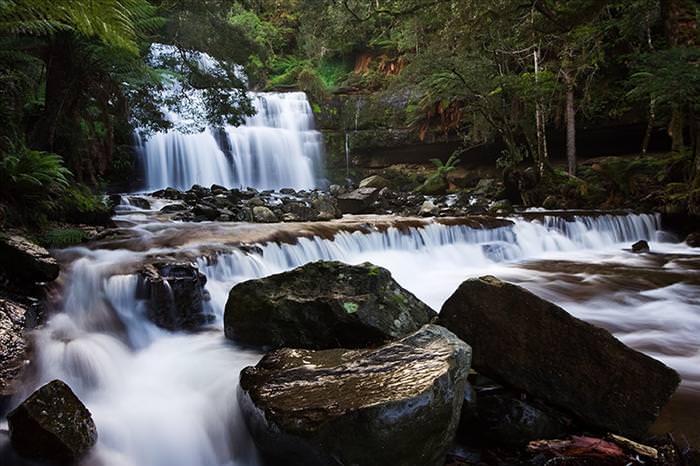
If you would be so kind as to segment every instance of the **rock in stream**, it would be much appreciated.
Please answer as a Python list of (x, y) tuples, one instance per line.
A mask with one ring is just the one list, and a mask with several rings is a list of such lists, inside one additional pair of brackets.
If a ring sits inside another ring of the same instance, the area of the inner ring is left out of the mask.
[(230, 292), (224, 316), (225, 333), (228, 338), (248, 344), (314, 349), (343, 347), (356, 348), (380, 344), (386, 341), (403, 337), (417, 330), (436, 316), (435, 312), (398, 284), (387, 270), (368, 263), (354, 266), (338, 262), (318, 262), (308, 264), (288, 272), (238, 284)]
[(242, 370), (238, 395), (245, 420), (261, 453), (268, 463), (295, 466), (355, 465), (360, 466), (442, 466), (457, 428), (470, 361), (470, 348), (447, 329), (433, 325), (427, 325), (405, 338), (375, 349), (363, 350), (334, 349), (318, 351), (283, 349), (269, 353), (254, 367)]
[(625, 435), (636, 436), (644, 434), (680, 382), (679, 374), (658, 361), (626, 346), (605, 330), (577, 319), (556, 305), (542, 299), (522, 288), (491, 277), (466, 280), (443, 306), (438, 321), (472, 346), (474, 353), (473, 365), (477, 371), (529, 394), (576, 416), (587, 425)]

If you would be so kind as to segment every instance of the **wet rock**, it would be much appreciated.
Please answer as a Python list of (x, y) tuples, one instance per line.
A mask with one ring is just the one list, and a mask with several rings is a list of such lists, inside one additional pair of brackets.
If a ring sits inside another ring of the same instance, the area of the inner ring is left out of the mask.
[(141, 279), (139, 294), (142, 298), (147, 299), (147, 313), (150, 320), (160, 327), (170, 330), (195, 330), (204, 325), (213, 321), (215, 317), (206, 310), (205, 302), (210, 298), (204, 289), (206, 278), (192, 263), (156, 263), (147, 265), (139, 272)]
[(128, 199), (129, 203), (133, 206), (137, 207), (144, 210), (149, 210), (151, 207), (150, 202), (146, 199), (142, 197), (136, 196), (129, 196)]
[(470, 344), (474, 350), (474, 368), (481, 373), (523, 391), (553, 406), (573, 414), (588, 425), (631, 436), (643, 434), (680, 383), (679, 375), (659, 361), (627, 347), (605, 330), (576, 319), (559, 307), (540, 298), (520, 287), (503, 282), (493, 277), (466, 280), (442, 307), (439, 322)]
[(360, 181), (359, 188), (377, 188), (382, 189), (390, 186), (390, 182), (382, 176), (378, 175), (372, 175)]
[(159, 190), (152, 193), (151, 192), (151, 196), (161, 198), (176, 200), (182, 199), (182, 193), (178, 190), (174, 188), (164, 188), (166, 189)]
[(227, 194), (229, 190), (225, 187), (220, 185), (215, 184), (211, 185), (210, 190), (213, 194)]
[(337, 196), (338, 207), (343, 214), (354, 214), (369, 213), (371, 210), (371, 206), (376, 200), (378, 196), (379, 190), (378, 188), (369, 188), (359, 188), (349, 193)]
[(312, 200), (312, 206), (317, 212), (316, 219), (323, 221), (331, 220), (335, 218), (340, 218), (342, 214), (338, 207), (336, 200), (329, 196), (320, 196)]
[(445, 329), (434, 325), (428, 325), (403, 339), (371, 350), (334, 349), (319, 351), (284, 349), (267, 354), (256, 366), (242, 370), (238, 395), (245, 421), (262, 455), (268, 463), (295, 466), (358, 465), (442, 466), (457, 427), (470, 360), (470, 347)]
[(288, 195), (292, 195), (296, 194), (296, 191), (294, 189), (290, 188), (283, 188), (279, 190), (280, 194)]
[(216, 207), (206, 204), (197, 204), (193, 209), (193, 214), (196, 216), (201, 218), (205, 220), (212, 221), (216, 220), (220, 213)]
[(435, 216), (439, 214), (439, 209), (431, 200), (424, 201), (419, 210), (419, 215), (426, 217), (429, 216)]
[(492, 203), (489, 209), (489, 212), (494, 215), (510, 215), (513, 211), (513, 207), (510, 201), (506, 199), (502, 199)]
[(636, 253), (640, 253), (649, 252), (650, 248), (648, 242), (644, 240), (640, 240), (632, 245), (631, 250), (632, 248), (632, 252)]
[(0, 270), (20, 289), (32, 289), (36, 283), (50, 282), (57, 278), (59, 273), (59, 267), (56, 261), (46, 249), (19, 235), (11, 235), (7, 236), (0, 236)]
[(97, 440), (97, 432), (96, 427), (88, 410), (65, 383), (59, 380), (55, 380), (38, 389), (14, 410), (8, 414), (8, 422), (12, 447), (22, 456), (59, 465), (73, 464), (87, 453)]
[(368, 263), (356, 266), (335, 262), (316, 262), (277, 275), (238, 284), (230, 292), (224, 316), (225, 333), (228, 338), (249, 344), (317, 349), (338, 347), (355, 348), (378, 344), (391, 339), (400, 338), (416, 330), (434, 318), (435, 312), (395, 282), (387, 270)]
[(262, 206), (256, 206), (252, 208), (253, 217), (254, 221), (260, 223), (274, 223), (278, 221), (277, 217), (269, 208)]
[(686, 237), (685, 242), (688, 246), (695, 248), (696, 248), (700, 247), (700, 232), (695, 232), (690, 234)]
[(18, 380), (27, 364), (27, 354), (28, 344), (24, 334), (28, 309), (23, 305), (7, 298), (0, 296), (0, 397), (13, 394), (16, 390), (14, 383)]
[(571, 422), (566, 416), (553, 409), (530, 400), (525, 396), (515, 391), (496, 384), (490, 384), (485, 386), (467, 387), (460, 422), (460, 439), (469, 444), (489, 444), (499, 446), (522, 446), (531, 441), (546, 438), (556, 438), (568, 433)]
[(177, 203), (179, 204), (171, 204), (167, 205), (160, 209), (159, 213), (163, 213), (165, 214), (179, 212), (186, 210), (187, 210), (187, 206), (186, 205)]

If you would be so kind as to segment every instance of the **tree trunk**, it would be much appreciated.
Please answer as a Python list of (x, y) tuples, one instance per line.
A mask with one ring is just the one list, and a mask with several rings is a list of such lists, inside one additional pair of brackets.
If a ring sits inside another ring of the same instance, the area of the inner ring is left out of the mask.
[[(537, 168), (540, 175), (544, 174), (546, 162), (548, 158), (546, 136), (546, 127), (545, 123), (544, 112), (538, 97), (536, 105), (536, 121), (537, 143)], [(533, 55), (535, 74), (535, 83), (539, 81), (538, 77), (539, 69), (539, 48), (535, 48)]]
[(656, 113), (655, 109), (656, 105), (654, 98), (650, 99), (648, 121), (642, 145), (642, 153), (646, 155), (647, 154), (653, 129), (655, 122), (656, 117)]
[(576, 171), (577, 158), (576, 149), (576, 114), (574, 104), (574, 91), (572, 86), (567, 87), (566, 104), (567, 137), (567, 151), (568, 171), (571, 176), (575, 175)]
[(672, 111), (671, 120), (669, 124), (668, 131), (672, 141), (672, 152), (681, 152), (684, 147), (684, 139), (683, 135), (684, 125), (684, 119), (682, 110), (678, 107), (674, 107)]

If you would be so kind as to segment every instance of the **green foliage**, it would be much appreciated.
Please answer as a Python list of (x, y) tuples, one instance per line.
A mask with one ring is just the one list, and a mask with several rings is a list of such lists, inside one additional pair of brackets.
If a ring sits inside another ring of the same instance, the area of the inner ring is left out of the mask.
[(357, 312), (359, 308), (358, 304), (351, 302), (345, 302), (344, 304), (343, 302), (343, 307), (346, 313), (351, 314), (353, 314)]
[(43, 246), (49, 248), (64, 248), (77, 245), (84, 242), (88, 239), (88, 235), (82, 230), (74, 228), (59, 229), (52, 229), (43, 234), (39, 239), (39, 243)]
[(0, 199), (13, 209), (18, 219), (27, 221), (43, 219), (46, 213), (57, 209), (57, 198), (68, 189), (70, 173), (64, 166), (61, 157), (57, 155), (40, 151), (31, 150), (23, 146), (10, 146), (10, 150), (0, 157)]

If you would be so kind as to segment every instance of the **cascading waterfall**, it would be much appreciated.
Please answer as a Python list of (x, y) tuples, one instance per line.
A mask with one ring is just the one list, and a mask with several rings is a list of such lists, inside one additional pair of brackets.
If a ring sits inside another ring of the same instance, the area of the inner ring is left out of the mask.
[[(623, 254), (625, 262), (642, 259), (621, 249), (642, 238), (651, 242), (654, 248), (678, 246), (660, 242), (659, 219), (653, 215), (578, 217), (564, 223), (552, 216), (533, 222), (516, 219), (513, 226), (490, 229), (435, 224), (403, 230), (395, 228), (366, 234), (339, 232), (332, 239), (300, 238), (296, 244), (263, 244), (258, 249), (236, 250), (219, 254), (214, 260), (198, 259), (198, 267), (206, 276), (211, 308), (219, 318), (211, 330), (192, 335), (162, 330), (146, 320), (145, 303), (138, 298), (138, 277), (124, 273), (124, 265), (142, 261), (149, 252), (74, 249), (81, 257), (72, 263), (64, 293), (63, 312), (55, 315), (37, 337), (38, 384), (58, 377), (68, 382), (92, 412), (99, 430), (99, 441), (95, 455), (105, 464), (123, 466), (251, 466), (259, 463), (238, 411), (235, 396), (239, 370), (256, 362), (261, 355), (226, 342), (220, 329), (227, 293), (235, 283), (280, 272), (315, 260), (339, 260), (350, 263), (369, 261), (388, 268), (400, 283), (436, 309), (466, 277), (487, 274), (548, 286), (548, 278), (527, 270), (518, 268), (522, 262), (564, 253), (567, 258), (596, 261), (604, 254)], [(674, 342), (687, 337), (691, 346), (700, 327), (700, 316), (692, 316), (682, 294), (676, 291), (644, 297), (644, 305), (634, 309), (636, 319), (664, 308), (684, 311), (683, 331), (660, 326), (646, 338), (633, 324), (622, 335), (643, 347), (645, 338), (658, 339), (663, 331), (673, 335)], [(687, 383), (700, 386), (700, 372), (689, 357), (658, 355), (680, 369)], [(616, 320), (629, 319), (626, 306), (606, 301)]]
[[(221, 134), (210, 128), (195, 134), (182, 133), (176, 130), (155, 133), (143, 140), (139, 137), (138, 151), (141, 155), (145, 171), (146, 190), (150, 191), (167, 187), (187, 189), (196, 184), (207, 186), (217, 184), (231, 188), (279, 189), (283, 188), (308, 189), (318, 187), (322, 166), (323, 144), (321, 134), (315, 130), (313, 112), (305, 94), (301, 92), (287, 93), (250, 93), (256, 114), (246, 118), (244, 124), (238, 127), (226, 126)], [(170, 113), (169, 120), (176, 121), (178, 116)]]

